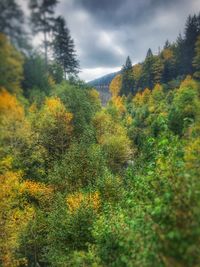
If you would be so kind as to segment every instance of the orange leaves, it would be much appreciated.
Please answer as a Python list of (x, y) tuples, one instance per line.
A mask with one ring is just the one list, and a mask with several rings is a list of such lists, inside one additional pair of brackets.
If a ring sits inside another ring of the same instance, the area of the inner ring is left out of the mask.
[(75, 212), (82, 207), (89, 208), (91, 208), (97, 212), (100, 207), (100, 197), (98, 192), (91, 193), (85, 194), (78, 192), (79, 193), (70, 194), (66, 199), (67, 204), (70, 211), (71, 213)]
[(52, 114), (57, 114), (55, 113), (60, 112), (64, 110), (65, 109), (64, 106), (59, 98), (47, 98), (45, 102), (45, 104), (48, 109)]
[(0, 117), (5, 116), (6, 119), (10, 118), (11, 119), (15, 121), (17, 120), (18, 121), (23, 119), (24, 117), (24, 110), (23, 108), (18, 101), (15, 96), (12, 95), (8, 92), (5, 89), (1, 88), (0, 95)]
[(23, 195), (27, 195), (32, 198), (34, 198), (38, 200), (43, 201), (43, 202), (51, 199), (53, 191), (53, 188), (44, 184), (38, 182), (30, 181), (25, 181), (22, 186), (20, 190), (20, 193)]

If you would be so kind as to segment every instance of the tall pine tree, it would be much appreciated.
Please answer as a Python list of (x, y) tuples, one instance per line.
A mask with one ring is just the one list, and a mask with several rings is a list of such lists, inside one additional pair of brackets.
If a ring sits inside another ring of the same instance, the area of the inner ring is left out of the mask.
[(48, 56), (48, 43), (49, 45), (48, 38), (48, 34), (53, 30), (55, 21), (54, 15), (55, 11), (55, 8), (58, 2), (58, 0), (29, 0), (29, 6), (31, 10), (31, 21), (34, 34), (35, 33), (42, 32), (44, 37), (45, 62), (47, 68)]
[(130, 94), (130, 93), (133, 94), (134, 84), (134, 79), (133, 74), (132, 63), (130, 57), (128, 56), (126, 60), (125, 65), (124, 64), (121, 71), (122, 75), (122, 84), (120, 92), (121, 95), (126, 95), (126, 96)]
[(189, 16), (186, 22), (185, 33), (184, 53), (184, 62), (183, 62), (185, 70), (184, 69), (185, 73), (183, 74), (193, 74), (191, 73), (195, 70), (194, 69), (192, 65), (192, 61), (194, 57), (195, 53), (195, 44), (197, 40), (197, 37), (200, 32), (199, 24), (200, 20), (200, 17), (195, 15), (193, 16)]
[(147, 54), (145, 60), (143, 64), (143, 68), (142, 81), (142, 86), (143, 88), (147, 87), (152, 89), (153, 87), (153, 78), (154, 76), (153, 71), (154, 57), (152, 52), (150, 48), (149, 48), (147, 52)]
[(79, 63), (77, 59), (76, 58), (76, 54), (75, 49), (74, 42), (70, 35), (69, 29), (67, 27), (64, 19), (60, 16), (56, 19), (53, 42), (53, 51), (54, 57), (57, 63), (59, 63), (62, 67), (66, 78), (66, 74), (71, 74), (76, 75), (78, 72), (79, 67)]
[(199, 81), (200, 79), (200, 35), (199, 35), (195, 45), (195, 56), (193, 60), (193, 66), (195, 70), (194, 75), (194, 77), (198, 79)]

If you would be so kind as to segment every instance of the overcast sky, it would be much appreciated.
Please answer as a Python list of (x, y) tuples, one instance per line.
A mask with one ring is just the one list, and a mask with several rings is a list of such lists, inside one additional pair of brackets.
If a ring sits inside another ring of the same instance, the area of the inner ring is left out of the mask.
[(159, 48), (163, 46), (167, 38), (170, 41), (174, 41), (179, 33), (183, 33), (185, 21), (188, 15), (200, 12), (200, 0), (61, 0), (57, 7), (57, 14), (61, 14), (66, 20), (76, 47), (78, 58), (79, 58), (82, 72), (80, 74), (81, 78), (88, 81), (103, 75), (120, 69), (127, 56), (130, 55), (133, 63), (142, 62), (149, 47), (156, 54)]

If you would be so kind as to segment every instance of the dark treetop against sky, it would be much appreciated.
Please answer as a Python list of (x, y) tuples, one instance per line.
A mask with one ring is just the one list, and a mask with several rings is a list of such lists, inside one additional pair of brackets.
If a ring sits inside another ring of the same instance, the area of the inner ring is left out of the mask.
[(76, 48), (82, 71), (79, 76), (86, 80), (90, 80), (102, 75), (118, 70), (125, 61), (127, 55), (130, 55), (133, 64), (143, 60), (149, 47), (156, 54), (160, 46), (161, 49), (167, 39), (174, 42), (179, 33), (183, 33), (185, 21), (188, 15), (200, 12), (200, 0), (61, 0), (57, 7), (57, 13), (63, 15), (66, 20), (72, 36), (75, 42)]

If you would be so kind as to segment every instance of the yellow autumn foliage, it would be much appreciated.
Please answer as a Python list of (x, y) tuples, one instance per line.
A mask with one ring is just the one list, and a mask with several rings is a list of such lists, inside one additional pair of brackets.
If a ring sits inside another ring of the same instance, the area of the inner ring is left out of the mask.
[(133, 66), (133, 73), (134, 79), (137, 83), (141, 77), (142, 73), (142, 65), (141, 64), (137, 64)]
[(151, 91), (147, 88), (142, 92), (139, 92), (134, 96), (133, 101), (134, 105), (138, 107), (144, 104), (147, 104), (149, 101), (151, 95)]
[(126, 126), (130, 126), (132, 124), (133, 120), (132, 116), (128, 115), (125, 117), (125, 124)]
[(200, 97), (200, 91), (198, 83), (189, 75), (187, 75), (187, 77), (181, 82), (179, 90), (186, 88), (191, 88), (189, 89), (197, 90), (199, 94)]
[(122, 82), (122, 77), (119, 73), (118, 75), (116, 75), (113, 79), (110, 84), (109, 89), (113, 97), (117, 97), (119, 94), (121, 88)]
[(4, 117), (7, 121), (8, 121), (11, 117), (13, 121), (19, 121), (23, 119), (24, 119), (24, 110), (22, 106), (17, 99), (16, 96), (12, 95), (7, 91), (3, 88), (0, 88), (0, 118)]
[(5, 87), (8, 91), (12, 93), (16, 93), (20, 92), (20, 83), (23, 77), (23, 58), (22, 54), (17, 51), (14, 46), (12, 46), (7, 37), (2, 33), (0, 33), (0, 80), (1, 86)]
[(185, 148), (185, 154), (184, 159), (185, 157), (186, 166), (187, 170), (194, 172), (199, 176), (200, 168), (200, 139), (199, 137), (189, 142), (189, 143)]
[(65, 109), (65, 108), (63, 104), (60, 99), (61, 98), (55, 97), (50, 97), (52, 98), (47, 98), (45, 101), (45, 105), (50, 113), (55, 114), (58, 112), (66, 110)]
[(114, 121), (113, 120), (111, 115), (103, 111), (97, 113), (93, 120), (93, 123), (96, 130), (96, 137), (98, 142), (102, 147), (107, 156), (107, 160), (109, 165), (114, 170), (120, 169), (122, 165), (126, 163), (129, 158), (130, 158), (132, 153), (131, 142), (128, 137), (126, 130), (121, 124)]
[(164, 59), (164, 60), (168, 60), (172, 59), (174, 55), (172, 50), (169, 48), (167, 48), (163, 50), (162, 55)]
[(46, 201), (51, 199), (52, 198), (53, 188), (42, 183), (31, 181), (24, 181), (23, 184), (20, 189), (20, 194), (24, 195), (24, 194), (41, 201)]
[(76, 212), (79, 208), (83, 206), (86, 208), (91, 208), (95, 210), (97, 212), (100, 207), (100, 196), (98, 192), (84, 194), (81, 192), (77, 192), (79, 193), (74, 193), (67, 196), (66, 200), (67, 204), (68, 207), (70, 212)]
[(93, 102), (98, 103), (96, 104), (100, 104), (100, 100), (99, 97), (100, 95), (98, 91), (94, 89), (90, 89), (92, 90), (89, 90), (89, 96)]
[(57, 118), (57, 117), (62, 116), (66, 123), (70, 123), (71, 122), (73, 118), (73, 114), (69, 112), (67, 112), (65, 107), (63, 103), (61, 102), (60, 98), (56, 97), (51, 97), (53, 98), (47, 98), (45, 102), (44, 112), (49, 112), (49, 113)]
[(121, 96), (115, 96), (112, 98), (112, 102), (119, 112), (121, 114), (125, 113), (126, 111), (125, 104), (124, 106), (123, 100)]
[(32, 218), (34, 214), (34, 209), (25, 201), (20, 196), (20, 191), (23, 184), (20, 180), (21, 180), (21, 172), (14, 172), (8, 171), (1, 175), (0, 176), (0, 237), (0, 261), (3, 267), (14, 267), (21, 266), (22, 262), (24, 265), (26, 261), (24, 258), (19, 258), (16, 261), (16, 257), (17, 250), (20, 244), (19, 238), (21, 234), (26, 227), (29, 222)]

